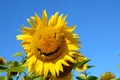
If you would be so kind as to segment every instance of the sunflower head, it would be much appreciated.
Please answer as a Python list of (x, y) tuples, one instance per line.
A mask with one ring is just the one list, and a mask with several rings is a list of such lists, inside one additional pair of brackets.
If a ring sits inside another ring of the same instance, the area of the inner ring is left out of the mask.
[(5, 65), (6, 63), (5, 59), (1, 57), (0, 58), (0, 65)]
[(75, 54), (74, 57), (77, 63), (78, 62), (83, 64), (76, 66), (78, 67), (74, 68), (78, 71), (85, 71), (87, 68), (87, 63), (83, 63), (85, 64), (82, 63), (86, 60), (87, 60), (87, 58), (81, 54), (77, 53), (79, 54)]
[(67, 62), (74, 63), (75, 63), (74, 54), (76, 54), (79, 52), (75, 52), (79, 49), (78, 43), (79, 45), (79, 40), (78, 42), (79, 36), (73, 32), (76, 27), (77, 26), (68, 27), (67, 24), (66, 20), (66, 16), (61, 15), (59, 16), (57, 11), (54, 15), (51, 16), (49, 20), (48, 20), (46, 11), (45, 9), (42, 13), (42, 18), (41, 18), (36, 14), (29, 19), (27, 19), (28, 22), (31, 26), (31, 28), (24, 26), (22, 30), (22, 34), (18, 35), (17, 38), (18, 40), (22, 40), (21, 44), (26, 52), (27, 54), (27, 60), (25, 64), (28, 66), (28, 71), (30, 72), (34, 72), (39, 75), (44, 75), (44, 77), (46, 77), (49, 71), (53, 76), (59, 76), (60, 72), (64, 72), (63, 66), (72, 66)]
[(111, 72), (105, 72), (107, 73), (103, 73), (100, 78), (100, 80), (110, 80), (115, 78), (115, 75)]
[[(58, 33), (53, 29), (55, 28), (44, 27), (44, 28), (37, 31), (36, 34), (38, 34), (37, 37), (39, 39), (35, 39), (33, 40), (38, 40), (38, 44), (36, 44), (36, 48), (37, 46), (40, 50), (41, 49), (42, 52), (46, 53), (46, 55), (53, 52), (61, 45), (62, 41), (62, 39), (63, 39), (61, 35), (58, 34), (60, 33)], [(39, 38), (38, 36), (39, 34)]]
[[(64, 49), (64, 45), (65, 43), (64, 42), (63, 35), (58, 32), (57, 29), (56, 29), (53, 27), (41, 27), (41, 28), (37, 30), (33, 36), (32, 43), (33, 41), (32, 46), (33, 52), (37, 53), (35, 54), (36, 56), (37, 57), (42, 60), (44, 61), (48, 61), (54, 59), (59, 56), (59, 55), (63, 53)], [(54, 54), (55, 53), (57, 54)]]

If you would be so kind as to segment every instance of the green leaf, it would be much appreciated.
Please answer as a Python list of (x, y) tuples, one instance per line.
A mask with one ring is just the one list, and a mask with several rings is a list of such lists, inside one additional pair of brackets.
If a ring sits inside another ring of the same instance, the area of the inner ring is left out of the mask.
[(21, 61), (23, 65), (26, 61), (26, 59), (24, 58), (22, 58), (22, 61)]
[(86, 80), (78, 76), (75, 78), (78, 80)]
[(16, 61), (14, 61), (14, 66), (16, 67), (20, 66), (20, 62)]
[(88, 68), (93, 68), (94, 66), (95, 65), (89, 66), (88, 64), (87, 68), (90, 69)]
[(0, 69), (6, 69), (9, 68), (5, 65), (0, 65)]
[(8, 61), (7, 64), (8, 65), (12, 64), (13, 62), (12, 61)]
[(8, 79), (5, 80), (13, 80), (12, 76), (9, 76)]
[(98, 80), (98, 77), (94, 76), (90, 76), (85, 80)]
[(45, 80), (44, 77), (40, 77), (40, 80)]
[(116, 78), (118, 79), (114, 79), (116, 80), (120, 80), (120, 78)]
[(35, 74), (32, 72), (28, 74), (27, 77), (28, 77), (32, 80), (45, 80), (44, 77), (45, 76), (39, 76)]
[(14, 54), (13, 53), (13, 57), (23, 56), (22, 55), (24, 54), (22, 52), (18, 52)]
[(81, 61), (83, 62), (78, 62), (74, 64), (73, 68), (75, 69), (77, 66), (81, 66), (85, 64), (90, 61), (90, 59), (86, 59), (86, 60)]
[(25, 77), (24, 75), (24, 79), (27, 80), (34, 80), (32, 79), (26, 75)]
[(120, 64), (118, 64), (118, 68), (120, 69)]
[(0, 80), (6, 80), (6, 77), (4, 76), (0, 76)]
[(17, 67), (16, 67), (8, 69), (1, 70), (1, 72), (23, 72), (25, 69), (25, 67), (21, 66)]
[(41, 80), (39, 76), (39, 78), (32, 79), (35, 80)]

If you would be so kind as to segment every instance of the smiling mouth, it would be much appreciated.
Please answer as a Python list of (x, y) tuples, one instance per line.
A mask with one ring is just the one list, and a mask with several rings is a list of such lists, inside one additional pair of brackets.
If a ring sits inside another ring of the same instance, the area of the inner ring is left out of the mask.
[(36, 49), (40, 52), (39, 53), (45, 56), (49, 56), (54, 54), (58, 52), (60, 48), (59, 46), (55, 51), (49, 53), (41, 52), (43, 51), (39, 48)]
[(37, 47), (36, 50), (38, 51), (38, 55), (36, 55), (37, 58), (43, 61), (51, 61), (61, 56), (62, 54), (62, 52), (63, 54), (66, 47), (66, 42), (64, 40), (60, 43), (62, 44), (58, 46), (54, 51), (50, 52), (46, 52), (42, 51), (43, 50)]

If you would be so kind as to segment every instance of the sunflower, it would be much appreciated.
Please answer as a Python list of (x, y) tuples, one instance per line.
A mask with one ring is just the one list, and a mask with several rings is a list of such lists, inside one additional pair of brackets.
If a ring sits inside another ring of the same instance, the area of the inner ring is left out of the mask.
[(36, 14), (29, 19), (27, 19), (27, 20), (31, 27), (29, 27), (23, 26), (22, 30), (22, 34), (21, 34), (17, 36), (17, 40), (22, 40), (21, 44), (25, 51), (27, 56), (27, 60), (25, 64), (28, 66), (28, 72), (33, 72), (37, 75), (44, 75), (45, 78), (50, 72), (54, 77), (59, 76), (60, 71), (61, 72), (64, 72), (63, 66), (71, 66), (68, 62), (74, 63), (76, 62), (74, 58), (74, 54), (75, 54), (79, 53), (76, 51), (79, 50), (80, 47), (77, 45), (81, 42), (78, 41), (79, 37), (78, 35), (73, 32), (76, 27), (77, 26), (73, 26), (69, 27), (67, 25), (66, 18), (63, 14), (59, 16), (57, 11), (54, 15), (51, 16), (49, 20), (48, 19), (47, 15), (46, 10), (43, 10), (42, 14), (42, 18), (41, 18)]
[(114, 80), (115, 76), (112, 72), (107, 72), (103, 73), (100, 77), (100, 80)]
[[(81, 54), (77, 53), (79, 54), (76, 54), (74, 55), (76, 62), (81, 62), (81, 63), (86, 60), (87, 60), (87, 58)], [(76, 67), (76, 70), (81, 72), (86, 70), (88, 66), (87, 67), (87, 63), (80, 65)]]
[(0, 57), (0, 65), (5, 65), (6, 63), (5, 59), (2, 57)]

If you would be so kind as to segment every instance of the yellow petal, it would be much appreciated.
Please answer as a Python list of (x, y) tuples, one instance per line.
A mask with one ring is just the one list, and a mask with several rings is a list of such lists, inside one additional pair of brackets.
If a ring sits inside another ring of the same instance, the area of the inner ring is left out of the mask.
[(23, 40), (29, 42), (31, 41), (32, 37), (28, 35), (20, 35), (16, 36), (17, 40)]
[(80, 47), (76, 45), (72, 44), (68, 44), (68, 49), (71, 50), (79, 50)]
[(30, 72), (34, 71), (34, 65), (36, 61), (36, 58), (33, 56), (29, 58), (27, 62), (28, 64), (28, 72)]
[(62, 21), (64, 24), (67, 17), (67, 15), (62, 18)]
[(39, 74), (42, 74), (43, 70), (43, 62), (41, 60), (39, 65), (40, 65), (39, 69), (40, 68)]
[(35, 26), (37, 26), (37, 22), (35, 17), (33, 16), (31, 16), (31, 18)]
[(31, 57), (32, 56), (32, 52), (27, 52), (26, 55), (27, 53), (27, 58)]
[(76, 54), (80, 54), (80, 52), (76, 51), (69, 51), (69, 55), (73, 57), (75, 57), (75, 54), (76, 55), (77, 55), (76, 57), (80, 57), (78, 55)]
[(73, 27), (67, 28), (67, 31), (72, 32), (75, 30), (76, 26), (71, 26)]
[(66, 61), (62, 60), (60, 60), (61, 63), (66, 66), (70, 66)]
[(58, 12), (57, 12), (52, 16), (51, 17), (48, 23), (49, 26), (53, 27), (57, 24), (58, 20)]
[(32, 34), (36, 31), (32, 28), (29, 28), (25, 26), (23, 26), (22, 30), (23, 34), (29, 34), (34, 35)]
[(50, 63), (46, 62), (44, 64), (44, 77), (47, 77), (49, 70), (49, 64)]
[(59, 75), (59, 68), (56, 64), (55, 66), (55, 70), (57, 74), (58, 77)]
[(35, 14), (36, 20), (38, 25), (40, 26), (38, 27), (42, 26), (42, 22), (40, 18), (37, 14), (36, 12)]
[(30, 42), (22, 41), (21, 44), (23, 46), (30, 45)]
[(81, 38), (76, 34), (72, 34), (74, 39), (75, 37), (76, 39)]
[(65, 57), (66, 62), (67, 60), (74, 63), (76, 61), (74, 59), (67, 55)]
[(47, 24), (47, 19), (48, 21), (47, 16), (46, 10), (44, 10), (42, 14), (42, 22), (45, 27)]
[(75, 53), (74, 51), (69, 51), (69, 55), (73, 57)]
[(67, 39), (73, 44), (78, 44), (79, 43), (78, 39), (74, 38), (74, 36), (70, 31), (69, 33), (68, 31), (64, 33), (66, 39)]
[(28, 59), (25, 64), (23, 65), (28, 66), (28, 72), (31, 72), (32, 71), (32, 67), (30, 62), (29, 61)]
[(56, 75), (54, 67), (55, 65), (53, 63), (49, 63), (49, 68), (51, 73), (55, 78), (56, 76)]
[(35, 66), (36, 74), (39, 75), (40, 74), (41, 76), (43, 69), (43, 62), (39, 60), (37, 60), (36, 63), (37, 64), (33, 66)]
[(36, 27), (32, 20), (28, 19), (27, 18), (28, 23), (34, 28), (36, 28)]
[(57, 60), (56, 66), (57, 66), (59, 70), (63, 72), (63, 68), (62, 64), (58, 61)]
[(62, 13), (59, 17), (59, 20), (61, 20), (63, 16), (63, 15)]
[(36, 74), (40, 73), (39, 72), (39, 60), (36, 60), (36, 65), (34, 65), (35, 67)]
[(32, 46), (26, 45), (23, 46), (24, 50), (30, 51), (31, 47)]
[(33, 67), (32, 66), (28, 64), (28, 71), (29, 73), (32, 72)]
[(35, 21), (35, 17), (33, 16), (29, 17), (33, 20), (31, 21)]

